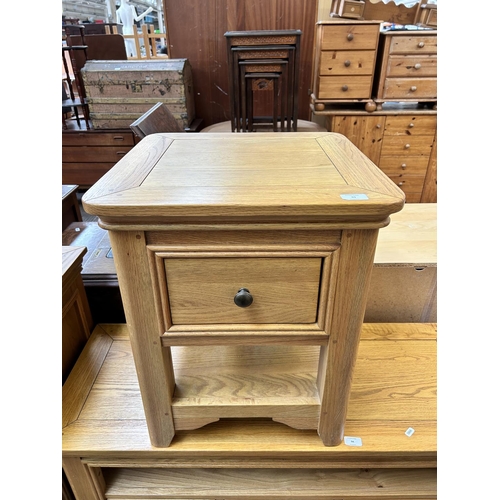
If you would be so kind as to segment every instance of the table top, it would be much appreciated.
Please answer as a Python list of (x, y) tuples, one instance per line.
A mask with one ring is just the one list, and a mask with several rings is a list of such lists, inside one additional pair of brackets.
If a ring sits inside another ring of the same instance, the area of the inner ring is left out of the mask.
[(349, 224), (364, 223), (371, 227), (382, 227), (387, 224), (389, 215), (403, 209), (405, 194), (370, 160), (343, 135), (326, 132), (305, 132), (301, 133), (217, 133), (195, 134), (175, 133), (153, 134), (146, 137), (130, 151), (104, 176), (86, 192), (83, 198), (83, 206), (87, 213), (99, 216), (103, 224), (121, 223), (212, 222), (324, 222)]

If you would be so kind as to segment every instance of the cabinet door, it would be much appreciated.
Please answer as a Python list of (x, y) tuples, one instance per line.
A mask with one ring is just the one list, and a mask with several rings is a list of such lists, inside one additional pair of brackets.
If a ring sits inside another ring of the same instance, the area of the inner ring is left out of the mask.
[(380, 157), (383, 135), (385, 124), (385, 116), (372, 116), (341, 115), (331, 117), (328, 127), (330, 132), (336, 132), (345, 136), (371, 160), (378, 165)]

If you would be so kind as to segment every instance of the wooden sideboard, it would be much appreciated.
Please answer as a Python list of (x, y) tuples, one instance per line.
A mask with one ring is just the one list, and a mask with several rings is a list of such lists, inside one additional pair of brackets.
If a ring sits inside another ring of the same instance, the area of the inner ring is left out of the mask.
[(88, 188), (96, 182), (120, 160), (139, 141), (130, 129), (76, 130), (62, 130), (62, 184), (77, 184), (81, 188)]

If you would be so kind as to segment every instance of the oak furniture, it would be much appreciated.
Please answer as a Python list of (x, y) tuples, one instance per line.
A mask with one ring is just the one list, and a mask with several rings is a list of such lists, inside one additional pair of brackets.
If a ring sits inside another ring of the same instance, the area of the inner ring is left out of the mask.
[(322, 111), (328, 105), (346, 103), (357, 103), (364, 102), (366, 111), (374, 111), (376, 106), (372, 99), (372, 93), (381, 21), (370, 20), (352, 20), (338, 18), (330, 21), (319, 21), (316, 26), (313, 78), (313, 85), (311, 97), (311, 102), (315, 110)]
[(382, 109), (383, 102), (430, 102), (437, 103), (437, 30), (395, 31), (382, 31), (380, 37), (381, 39), (374, 88), (374, 100), (377, 105), (377, 109)]
[(88, 339), (94, 326), (81, 275), (82, 263), (83, 256), (86, 252), (86, 247), (62, 246), (62, 379), (64, 383)]
[[(372, 323), (379, 322), (388, 323), (437, 322), (437, 203), (407, 203), (401, 211), (391, 215), (391, 223), (379, 233), (370, 283), (364, 321)], [(125, 323), (125, 317), (108, 232), (98, 226), (97, 222), (74, 222), (63, 233), (63, 245), (87, 246), (88, 251), (84, 258), (82, 268), (82, 277), (92, 314), (96, 323)]]
[(367, 156), (396, 184), (405, 192), (407, 203), (437, 203), (437, 111), (418, 106), (414, 103), (398, 104), (384, 103), (383, 110), (368, 113), (363, 110), (349, 108), (320, 111), (312, 110), (315, 115), (324, 116), (327, 130), (343, 134)]
[(62, 184), (62, 231), (64, 231), (71, 223), (76, 222), (82, 222), (82, 216), (79, 202), (77, 197), (78, 185), (66, 185)]
[[(109, 172), (86, 192), (82, 199), (85, 212), (99, 217), (101, 226), (109, 233), (152, 444), (159, 447), (168, 446), (177, 430), (194, 429), (226, 417), (269, 417), (293, 427), (316, 429), (325, 445), (338, 445), (342, 440), (350, 385), (379, 228), (389, 224), (389, 215), (403, 209), (404, 193), (343, 136), (331, 133), (269, 134), (169, 134), (148, 135)], [(251, 349), (256, 345), (277, 346), (278, 350), (285, 345), (320, 345), (319, 368), (315, 377), (294, 372), (276, 378), (280, 364), (252, 367), (250, 378), (231, 378), (231, 366), (225, 367), (224, 345)], [(221, 351), (218, 373), (228, 372), (225, 386), (214, 396), (211, 376), (200, 385), (194, 380), (186, 386), (177, 385), (170, 347), (177, 345), (215, 347)]]
[[(62, 463), (77, 500), (101, 500), (115, 498), (212, 499), (216, 498), (251, 499), (300, 497), (306, 499), (353, 500), (366, 499), (431, 500), (437, 498), (436, 356), (436, 324), (363, 324), (345, 428), (346, 441), (335, 447), (325, 447), (315, 431), (293, 429), (267, 419), (226, 419), (196, 430), (178, 431), (169, 448), (151, 446), (129, 336), (129, 328), (123, 324), (98, 324), (94, 330), (88, 344), (63, 388), (62, 441)], [(206, 374), (201, 359), (209, 363), (217, 353), (215, 346), (205, 347), (172, 347), (172, 357), (180, 386), (188, 385), (192, 379), (203, 380)], [(300, 365), (314, 373), (319, 347), (285, 345), (280, 352), (282, 371), (296, 371)], [(240, 346), (226, 346), (225, 351), (236, 369), (237, 359), (262, 356), (261, 365), (275, 362), (267, 348), (260, 346), (244, 349)], [(224, 383), (225, 373), (215, 375)]]
[(164, 102), (158, 102), (150, 109), (131, 124), (130, 127), (135, 136), (141, 139), (150, 134), (162, 132), (183, 132), (183, 130)]

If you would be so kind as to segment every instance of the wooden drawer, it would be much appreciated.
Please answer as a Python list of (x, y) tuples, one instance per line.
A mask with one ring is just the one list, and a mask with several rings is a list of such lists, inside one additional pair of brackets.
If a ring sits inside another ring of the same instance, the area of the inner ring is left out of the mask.
[(388, 156), (380, 158), (379, 168), (385, 172), (387, 176), (397, 176), (405, 173), (408, 175), (420, 175), (425, 176), (428, 164), (428, 157), (424, 155), (425, 156), (414, 156), (398, 157)]
[(413, 135), (411, 136), (420, 135), (434, 135), (437, 124), (437, 119), (436, 115), (401, 115), (397, 116), (386, 116), (384, 133), (386, 136), (391, 135), (406, 135), (404, 136)]
[(396, 176), (389, 176), (392, 181), (401, 189), (405, 192), (417, 192), (421, 193), (424, 184), (425, 176), (400, 174), (402, 175)]
[(77, 184), (81, 187), (89, 187), (99, 180), (99, 179), (115, 165), (115, 162), (96, 162), (86, 163), (73, 162), (69, 163), (62, 163), (62, 182), (68, 184), (72, 183)]
[(319, 87), (318, 98), (323, 99), (366, 99), (370, 97), (372, 84), (372, 75), (366, 76), (343, 76), (335, 77), (323, 76), (319, 78)]
[(117, 132), (94, 133), (90, 132), (82, 133), (62, 133), (62, 146), (134, 146), (134, 137), (132, 132), (115, 131)]
[(337, 50), (341, 49), (350, 50), (375, 50), (378, 42), (378, 36), (380, 29), (378, 24), (369, 25), (357, 24), (350, 24), (344, 25), (340, 24), (332, 26), (324, 26), (323, 35), (321, 43), (322, 50)]
[(437, 77), (437, 56), (429, 55), (420, 56), (416, 55), (399, 56), (395, 55), (389, 56), (386, 74), (390, 77)]
[(389, 136), (388, 138), (384, 138), (382, 146), (381, 157), (381, 161), (383, 161), (385, 156), (423, 156), (428, 158), (430, 154), (432, 145), (434, 141), (434, 136)]
[(382, 98), (395, 100), (400, 99), (433, 99), (437, 98), (437, 78), (387, 78), (384, 83)]
[(407, 54), (411, 53), (428, 54), (437, 54), (437, 36), (433, 35), (410, 35), (408, 36), (393, 36), (391, 40), (390, 48), (389, 50), (390, 54)]
[[(173, 325), (190, 324), (217, 324), (312, 323), (316, 321), (322, 259), (318, 257), (294, 257), (290, 258), (272, 257), (254, 258), (253, 257), (230, 257), (186, 258), (165, 258), (164, 262), (167, 282), (169, 308)], [(235, 294), (242, 288), (247, 288), (253, 298), (253, 303), (248, 307), (238, 307), (234, 301)]]
[(320, 61), (320, 75), (370, 75), (374, 72), (375, 58), (375, 51), (322, 51)]
[(96, 162), (97, 163), (117, 163), (127, 152), (131, 150), (133, 146), (95, 147), (66, 146), (62, 148), (62, 161), (69, 163), (73, 162), (88, 163)]

